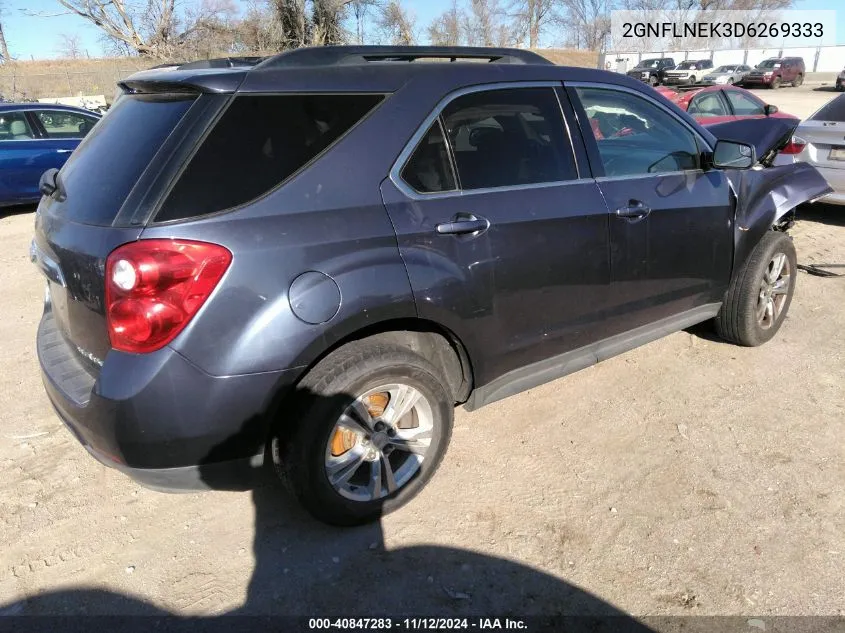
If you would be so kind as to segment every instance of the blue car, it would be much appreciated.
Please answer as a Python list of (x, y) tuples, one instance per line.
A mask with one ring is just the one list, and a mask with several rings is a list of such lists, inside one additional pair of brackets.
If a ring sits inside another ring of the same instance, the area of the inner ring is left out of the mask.
[(31, 103), (19, 104), (0, 104), (0, 207), (20, 204), (35, 203), (42, 197), (38, 189), (40, 176), (49, 168), (61, 168), (78, 144), (100, 119), (100, 115), (83, 109), (69, 106)]

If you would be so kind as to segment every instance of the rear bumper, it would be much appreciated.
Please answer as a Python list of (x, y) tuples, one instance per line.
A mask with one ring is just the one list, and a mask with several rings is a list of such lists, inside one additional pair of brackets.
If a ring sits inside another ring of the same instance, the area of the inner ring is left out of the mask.
[(270, 428), (267, 412), (273, 395), (283, 393), (298, 377), (300, 370), (222, 377), (210, 376), (168, 347), (150, 354), (139, 355), (110, 351), (97, 375), (85, 366), (61, 335), (56, 332), (55, 321), (48, 305), (38, 329), (38, 355), (45, 389), (57, 413), (72, 433), (99, 461), (128, 475), (143, 485), (160, 490), (243, 489), (250, 488), (261, 475), (264, 447)]

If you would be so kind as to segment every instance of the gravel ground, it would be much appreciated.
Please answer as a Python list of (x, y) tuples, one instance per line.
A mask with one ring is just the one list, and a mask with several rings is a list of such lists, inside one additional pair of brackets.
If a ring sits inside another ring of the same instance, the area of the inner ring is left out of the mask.
[[(452, 445), (437, 476), (414, 502), (370, 527), (341, 531), (314, 523), (273, 486), (250, 493), (162, 494), (149, 491), (95, 462), (60, 424), (42, 391), (33, 344), (44, 285), (26, 257), (33, 223), (31, 210), (0, 216), (0, 341), (0, 560), (0, 613), (257, 613), (367, 615), (407, 612), (441, 614), (626, 612), (636, 614), (845, 615), (845, 463), (842, 438), (845, 433), (845, 339), (845, 280), (801, 274), (789, 317), (774, 342), (749, 350), (718, 342), (705, 326), (676, 334), (576, 374), (470, 414), (459, 408)], [(793, 232), (801, 263), (845, 264), (845, 209), (824, 207), (804, 212)], [(806, 89), (766, 94), (786, 111), (805, 115), (816, 108), (820, 92)]]

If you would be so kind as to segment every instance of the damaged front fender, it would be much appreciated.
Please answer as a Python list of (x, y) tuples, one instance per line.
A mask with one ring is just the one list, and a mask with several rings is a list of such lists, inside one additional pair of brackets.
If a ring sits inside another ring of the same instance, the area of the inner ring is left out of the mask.
[(717, 139), (735, 141), (753, 145), (759, 160), (759, 164), (749, 170), (726, 170), (725, 173), (735, 197), (735, 263), (734, 270), (738, 270), (765, 233), (778, 223), (781, 218), (799, 205), (816, 199), (831, 192), (831, 188), (820, 173), (806, 162), (780, 166), (771, 166), (774, 157), (779, 149), (789, 141), (797, 124), (797, 120), (778, 118), (762, 118), (745, 120), (711, 126), (707, 128)]
[(787, 213), (801, 204), (814, 200), (833, 191), (814, 166), (804, 163), (765, 168), (756, 168), (742, 171), (736, 170), (727, 171), (726, 174), (736, 198), (735, 227), (735, 268), (746, 260), (765, 232), (769, 230)]

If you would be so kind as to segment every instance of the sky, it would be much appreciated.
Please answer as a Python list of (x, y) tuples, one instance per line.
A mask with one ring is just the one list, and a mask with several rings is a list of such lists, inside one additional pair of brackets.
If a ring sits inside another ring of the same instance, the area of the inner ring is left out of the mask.
[[(59, 56), (62, 35), (75, 35), (79, 37), (82, 50), (92, 57), (103, 56), (103, 48), (98, 29), (77, 16), (69, 15), (58, 15), (63, 9), (56, 0), (0, 0), (3, 7), (2, 22), (8, 45), (12, 56), (21, 59), (41, 59)], [(417, 16), (418, 29), (422, 32), (425, 25), (450, 6), (452, 0), (404, 0), (404, 4)], [(836, 9), (843, 0), (798, 0), (793, 8), (801, 10)], [(837, 12), (836, 44), (845, 44), (845, 8)], [(37, 14), (56, 16), (52, 17), (41, 17)], [(246, 4), (236, 0), (236, 4)], [(553, 45), (560, 42), (548, 42)]]

